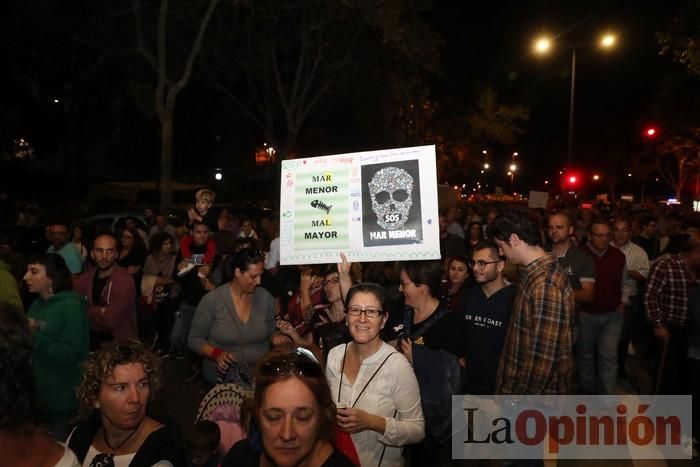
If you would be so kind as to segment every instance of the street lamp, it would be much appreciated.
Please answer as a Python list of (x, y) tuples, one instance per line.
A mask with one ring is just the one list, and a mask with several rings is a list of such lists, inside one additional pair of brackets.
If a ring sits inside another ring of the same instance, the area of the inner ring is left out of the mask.
[[(573, 136), (574, 114), (576, 71), (576, 53), (577, 45), (571, 46), (572, 53), (571, 62), (571, 80), (570, 93), (569, 116), (567, 155), (567, 167), (571, 167), (572, 163), (573, 147)], [(552, 48), (552, 40), (545, 36), (542, 36), (535, 41), (533, 49), (536, 54), (543, 55), (549, 53)], [(617, 44), (617, 36), (612, 33), (606, 33), (600, 37), (598, 44), (602, 49), (613, 49)]]
[(510, 182), (511, 192), (513, 191), (514, 185), (514, 181), (515, 173), (517, 170), (517, 165), (513, 163), (509, 165), (509, 172), (508, 170), (507, 174), (510, 178)]

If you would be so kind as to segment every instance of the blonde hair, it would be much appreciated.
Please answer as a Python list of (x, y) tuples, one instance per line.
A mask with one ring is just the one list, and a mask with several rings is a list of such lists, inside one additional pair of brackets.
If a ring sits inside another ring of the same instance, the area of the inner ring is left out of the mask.
[(216, 197), (216, 194), (212, 191), (208, 189), (201, 189), (196, 192), (195, 196), (196, 200), (205, 199), (211, 203), (213, 203)]

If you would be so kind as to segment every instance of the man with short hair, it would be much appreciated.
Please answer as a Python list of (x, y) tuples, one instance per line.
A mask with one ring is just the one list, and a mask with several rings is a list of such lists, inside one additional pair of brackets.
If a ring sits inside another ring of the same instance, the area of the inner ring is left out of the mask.
[(647, 254), (642, 248), (630, 241), (631, 233), (631, 226), (629, 221), (623, 218), (619, 218), (614, 221), (612, 233), (613, 237), (612, 244), (625, 255), (626, 265), (629, 276), (626, 286), (629, 305), (626, 306), (624, 313), (624, 322), (622, 334), (618, 348), (618, 375), (622, 377), (626, 376), (626, 370), (625, 365), (628, 349), (633, 342), (637, 342), (643, 334), (643, 328), (644, 320), (641, 315), (641, 296), (640, 292), (649, 274), (650, 265)]
[(552, 243), (552, 251), (567, 275), (574, 291), (574, 297), (576, 304), (576, 309), (579, 310), (582, 304), (592, 303), (594, 296), (595, 274), (595, 268), (592, 258), (574, 245), (572, 238), (574, 231), (574, 227), (570, 217), (562, 211), (549, 216), (548, 235)]
[(472, 257), (469, 261), (473, 279), (476, 285), (466, 290), (464, 304), (461, 311), (464, 333), (462, 342), (466, 364), (466, 389), (468, 394), (494, 394), (497, 372), (511, 315), (516, 288), (513, 284), (506, 283), (503, 274), (505, 259), (500, 256), (497, 245), (493, 242), (481, 241), (473, 247)]
[(572, 374), (572, 327), (574, 315), (574, 301), (573, 292), (565, 273), (554, 256), (546, 252), (541, 245), (542, 241), (537, 223), (525, 212), (512, 208), (496, 217), (488, 229), (489, 235), (499, 247), (499, 253), (505, 255), (513, 264), (525, 266), (514, 301), (514, 306), (496, 378), (496, 392), (500, 394), (547, 395), (570, 393)]
[(449, 224), (446, 215), (439, 215), (439, 237), (441, 257), (444, 258), (452, 258), (466, 255), (466, 247), (464, 239), (448, 231)]
[(658, 223), (657, 219), (649, 215), (644, 215), (639, 221), (639, 225), (641, 229), (640, 234), (632, 239), (632, 241), (644, 249), (647, 254), (649, 261), (653, 261), (660, 255), (660, 241), (657, 235), (658, 227)]
[[(175, 281), (180, 284), (181, 289), (180, 296), (181, 302), (171, 334), (171, 341), (181, 356), (188, 352), (187, 339), (196, 307), (203, 296), (208, 292), (204, 285), (206, 279), (212, 269), (216, 267), (216, 264), (205, 264), (205, 255), (207, 251), (207, 245), (209, 238), (209, 229), (207, 224), (199, 220), (194, 220), (191, 229), (191, 242), (189, 246), (190, 257), (183, 257), (182, 247), (177, 255), (174, 276)], [(212, 260), (218, 261), (218, 257)]]
[(447, 210), (446, 215), (447, 225), (448, 223), (447, 231), (452, 234), (455, 235), (464, 241), (466, 238), (466, 236), (463, 228), (457, 220), (458, 215), (457, 208), (452, 207)]
[(76, 280), (74, 287), (77, 292), (85, 296), (88, 302), (88, 317), (91, 329), (90, 344), (91, 350), (98, 350), (102, 342), (113, 340), (118, 341), (138, 338), (138, 332), (136, 308), (136, 291), (133, 279), (126, 269), (116, 264), (117, 246), (117, 239), (111, 234), (101, 234), (95, 239), (91, 253), (91, 257), (97, 266), (83, 274)]
[(700, 241), (687, 236), (681, 246), (681, 253), (672, 255), (659, 261), (652, 266), (644, 298), (648, 316), (654, 326), (654, 335), (664, 342), (659, 360), (659, 372), (657, 385), (659, 394), (686, 394), (688, 377), (686, 355), (689, 336), (689, 313), (688, 304), (689, 294), (698, 286), (695, 272), (700, 266)]
[(594, 219), (589, 226), (589, 239), (583, 249), (593, 260), (595, 265), (596, 283), (593, 301), (582, 308), (579, 314), (579, 333), (577, 341), (577, 359), (581, 386), (585, 394), (596, 394), (613, 395), (617, 379), (617, 350), (622, 332), (624, 318), (623, 313), (628, 296), (622, 292), (628, 278), (624, 254), (615, 247), (610, 245), (611, 231), (609, 223), (603, 219)]
[(47, 253), (54, 253), (60, 255), (64, 260), (68, 268), (75, 278), (82, 270), (82, 258), (79, 251), (72, 242), (69, 241), (69, 232), (68, 225), (61, 221), (56, 221), (48, 224), (46, 233), (48, 239), (51, 244), (47, 250)]

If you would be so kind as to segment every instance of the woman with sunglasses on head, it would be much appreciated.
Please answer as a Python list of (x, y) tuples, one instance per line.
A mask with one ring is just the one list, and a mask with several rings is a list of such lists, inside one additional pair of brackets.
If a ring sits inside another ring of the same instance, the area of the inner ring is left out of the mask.
[(336, 411), (331, 393), (321, 367), (310, 353), (301, 348), (291, 352), (276, 348), (261, 359), (256, 369), (251, 428), (248, 429), (248, 439), (241, 440), (230, 449), (222, 463), (222, 467), (256, 467), (260, 466), (297, 467), (354, 467), (353, 463), (334, 447)]
[(36, 382), (36, 391), (35, 398), (39, 420), (58, 439), (62, 441), (68, 436), (71, 426), (70, 420), (74, 418), (78, 410), (78, 401), (75, 395), (75, 387), (81, 379), (83, 362), (87, 359), (89, 347), (89, 328), (87, 314), (87, 301), (73, 290), (71, 273), (62, 257), (57, 254), (44, 254), (29, 260), (24, 278), (29, 291), (38, 295), (28, 310), (30, 326), (33, 331), (33, 342), (32, 365)]
[(385, 293), (381, 286), (370, 283), (359, 283), (348, 291), (346, 318), (352, 340), (349, 344), (335, 346), (328, 355), (326, 373), (337, 408), (337, 426), (352, 435), (362, 466), (403, 466), (402, 446), (419, 442), (424, 438), (424, 424), (420, 393), (416, 377), (407, 359), (391, 346), (382, 341), (379, 334), (387, 321), (387, 314), (384, 309)]
[(270, 338), (275, 330), (275, 311), (274, 300), (270, 293), (259, 286), (264, 269), (262, 253), (254, 249), (247, 248), (237, 252), (228, 258), (232, 280), (206, 294), (200, 302), (195, 312), (188, 339), (188, 343), (191, 350), (203, 356), (202, 371), (205, 382), (209, 385), (214, 385), (220, 375), (225, 374), (231, 365), (235, 363), (233, 367), (246, 384), (250, 383), (250, 370), (258, 359), (269, 350)]
[(397, 343), (398, 347), (412, 365), (420, 388), (426, 431), (425, 441), (411, 448), (412, 465), (441, 465), (451, 459), (451, 396), (462, 393), (462, 372), (456, 353), (460, 353), (459, 349), (446, 349), (445, 343), (451, 344), (458, 341), (462, 330), (454, 326), (444, 325), (450, 321), (450, 313), (440, 300), (440, 289), (442, 273), (440, 261), (412, 261), (401, 264), (399, 290), (404, 294), (406, 307), (402, 331)]
[(83, 413), (88, 417), (73, 430), (67, 444), (76, 454), (83, 467), (116, 467), (139, 466), (174, 467), (184, 466), (186, 462), (181, 442), (175, 430), (147, 415), (147, 409), (160, 385), (160, 370), (158, 357), (136, 340), (112, 342), (104, 345), (88, 359), (82, 381), (77, 391)]

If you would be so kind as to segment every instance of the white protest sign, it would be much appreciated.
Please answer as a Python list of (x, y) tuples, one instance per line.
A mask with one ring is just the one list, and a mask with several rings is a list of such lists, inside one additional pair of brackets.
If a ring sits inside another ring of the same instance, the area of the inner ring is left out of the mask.
[(280, 265), (332, 263), (340, 261), (340, 252), (346, 253), (351, 262), (440, 259), (436, 165), (434, 145), (417, 147), (362, 152), (282, 161), (280, 212)]

